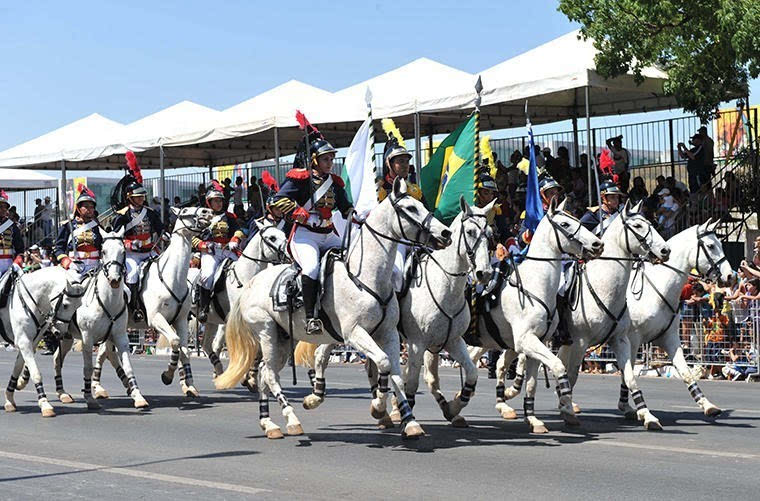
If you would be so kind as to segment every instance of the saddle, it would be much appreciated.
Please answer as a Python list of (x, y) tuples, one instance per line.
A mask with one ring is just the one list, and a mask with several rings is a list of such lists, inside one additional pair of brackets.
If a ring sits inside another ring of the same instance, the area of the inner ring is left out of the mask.
[(463, 338), (468, 345), (480, 347), (484, 346), (478, 327), (479, 319), (483, 319), (487, 332), (502, 349), (510, 349), (502, 336), (489, 311), (499, 303), (505, 282), (514, 271), (509, 261), (501, 261), (494, 267), (496, 272), (482, 292), (478, 293), (470, 283), (465, 290), (465, 295), (471, 312), (471, 323)]
[(397, 297), (400, 299), (406, 296), (414, 280), (418, 280), (418, 285), (421, 278), (419, 271), (422, 256), (424, 251), (420, 248), (415, 247), (407, 256), (404, 266), (402, 277), (402, 285), (400, 291), (397, 292)]
[[(10, 269), (0, 277), (0, 308), (5, 308), (16, 284), (15, 273)], [(4, 323), (0, 320), (0, 336), (4, 341), (10, 345), (15, 345), (5, 329)]]

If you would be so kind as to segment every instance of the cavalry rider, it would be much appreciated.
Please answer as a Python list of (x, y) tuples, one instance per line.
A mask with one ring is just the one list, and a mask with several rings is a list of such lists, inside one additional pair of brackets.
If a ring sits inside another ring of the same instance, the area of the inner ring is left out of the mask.
[[(556, 197), (560, 197), (562, 189), (561, 185), (555, 181), (552, 177), (545, 175), (539, 181), (539, 191), (544, 212), (546, 214), (552, 199)], [(520, 248), (525, 248), (530, 242), (532, 238), (532, 231), (528, 229), (524, 226), (524, 218), (518, 233), (519, 235), (518, 241)]]
[(59, 263), (63, 268), (68, 269), (74, 260), (82, 263), (77, 270), (83, 274), (98, 267), (102, 245), (102, 238), (99, 225), (96, 216), (96, 201), (94, 193), (83, 185), (76, 201), (73, 217), (64, 224), (59, 231), (55, 244), (55, 254)]
[[(601, 236), (619, 211), (620, 207), (621, 198), (624, 194), (613, 180), (605, 180), (600, 184), (601, 205), (597, 207), (589, 208), (580, 221), (582, 225), (591, 231), (597, 236)], [(601, 214), (601, 224), (600, 221), (600, 212)]]
[[(303, 141), (299, 146), (295, 167), (286, 174), (286, 179), (275, 197), (272, 205), (296, 224), (291, 232), (290, 253), (301, 269), (303, 297), (306, 320), (305, 330), (308, 335), (318, 335), (322, 333), (323, 326), (316, 310), (321, 253), (331, 248), (341, 246), (341, 240), (333, 226), (332, 211), (337, 208), (345, 219), (353, 208), (347, 197), (343, 180), (337, 175), (331, 173), (335, 156), (336, 150), (321, 134), (310, 132), (310, 136), (315, 135), (307, 151)], [(307, 169), (307, 161), (311, 167)]]
[(117, 211), (117, 216), (113, 224), (115, 231), (124, 228), (124, 241), (126, 252), (126, 282), (130, 292), (130, 309), (136, 322), (144, 320), (144, 314), (139, 307), (138, 288), (140, 265), (151, 256), (151, 252), (154, 248), (164, 230), (164, 226), (159, 215), (156, 211), (145, 204), (147, 191), (138, 180), (141, 176), (136, 177), (128, 174), (125, 178), (125, 186), (123, 190), (123, 195), (126, 200), (126, 205)]
[[(410, 161), (412, 156), (405, 147), (403, 138), (391, 119), (385, 119), (381, 122), (388, 137), (383, 154), (383, 182), (378, 191), (378, 199), (381, 203), (392, 190), (394, 182), (396, 178), (408, 179), (410, 172)], [(400, 243), (397, 248), (392, 277), (394, 288), (397, 292), (403, 288), (403, 272), (409, 247)], [(422, 191), (417, 184), (407, 181), (407, 193), (415, 199), (424, 203)]]
[[(489, 250), (495, 253), (495, 258), (502, 261), (506, 256), (510, 245), (514, 245), (514, 239), (510, 233), (508, 220), (502, 211), (498, 203), (487, 216), (488, 223), (492, 233), (493, 238), (489, 241)], [(497, 184), (491, 175), (486, 173), (481, 173), (478, 178), (476, 189), (476, 196), (475, 205), (479, 208), (483, 208), (497, 198), (498, 192)]]
[(206, 193), (206, 204), (214, 213), (208, 229), (210, 236), (209, 240), (202, 240), (197, 237), (193, 237), (193, 249), (201, 252), (200, 289), (200, 312), (197, 320), (206, 322), (215, 278), (218, 267), (226, 258), (237, 260), (241, 241), (245, 236), (241, 229), (236, 216), (226, 210), (223, 188), (216, 180), (212, 180), (212, 186)]
[(265, 215), (257, 219), (251, 218), (248, 230), (248, 241), (256, 235), (259, 230), (259, 225), (268, 223), (280, 229), (287, 234), (290, 231), (289, 224), (280, 208), (274, 205), (276, 191), (268, 196), (265, 206)]
[(0, 190), (0, 276), (4, 275), (10, 268), (20, 270), (23, 263), (24, 243), (20, 231), (18, 227), (9, 216), (10, 203), (9, 197), (5, 191)]

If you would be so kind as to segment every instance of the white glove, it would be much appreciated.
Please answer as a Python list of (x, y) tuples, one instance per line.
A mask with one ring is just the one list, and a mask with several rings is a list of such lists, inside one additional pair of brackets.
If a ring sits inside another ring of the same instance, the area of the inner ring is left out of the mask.
[(234, 251), (238, 249), (239, 245), (239, 242), (235, 240), (232, 240), (228, 243), (228, 247), (230, 251)]
[(131, 241), (131, 248), (134, 250), (139, 250), (141, 249), (143, 244), (142, 240), (135, 240)]
[(24, 272), (23, 268), (16, 263), (14, 263), (16, 262), (12, 263), (12, 269), (16, 274), (21, 275), (24, 273)]

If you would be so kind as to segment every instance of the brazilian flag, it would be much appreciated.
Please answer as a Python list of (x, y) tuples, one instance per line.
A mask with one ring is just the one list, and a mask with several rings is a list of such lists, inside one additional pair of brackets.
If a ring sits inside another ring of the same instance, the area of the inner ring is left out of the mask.
[(428, 163), (422, 169), (420, 173), (421, 182), (424, 199), (435, 209), (434, 214), (437, 219), (448, 225), (460, 212), (459, 198), (463, 195), (468, 202), (472, 201), (474, 196), (475, 136), (476, 115), (474, 113), (468, 120), (463, 123), (445, 139), (438, 147)]

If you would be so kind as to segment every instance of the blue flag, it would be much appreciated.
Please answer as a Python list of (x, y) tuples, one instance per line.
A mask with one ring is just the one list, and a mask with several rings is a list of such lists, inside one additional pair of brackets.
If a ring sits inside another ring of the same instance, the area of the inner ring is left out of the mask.
[(529, 139), (530, 155), (529, 159), (530, 163), (527, 182), (526, 202), (524, 223), (527, 228), (533, 232), (537, 227), (544, 214), (543, 205), (541, 199), (539, 190), (538, 177), (532, 126), (528, 119), (527, 124)]

